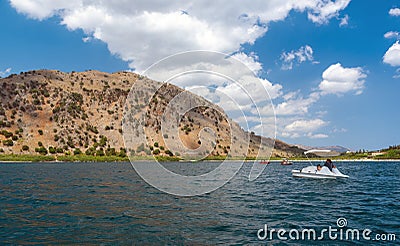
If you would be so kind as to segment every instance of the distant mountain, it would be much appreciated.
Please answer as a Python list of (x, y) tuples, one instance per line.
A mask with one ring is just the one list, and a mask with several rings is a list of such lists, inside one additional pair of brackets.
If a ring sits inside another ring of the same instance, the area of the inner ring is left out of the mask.
[[(154, 154), (164, 156), (179, 156), (178, 152), (171, 152), (167, 147), (166, 141), (183, 144), (194, 151), (207, 143), (211, 147), (203, 153), (213, 156), (242, 156), (253, 157), (273, 144), (273, 139), (258, 136), (253, 133), (246, 132), (236, 123), (231, 121), (221, 108), (204, 99), (189, 92), (191, 100), (178, 101), (177, 108), (197, 101), (212, 107), (198, 107), (186, 112), (182, 115), (164, 114), (172, 100), (185, 90), (167, 83), (160, 83), (130, 72), (107, 73), (98, 71), (73, 72), (68, 73), (52, 70), (38, 70), (14, 74), (0, 80), (0, 153), (11, 154), (72, 155), (77, 154), (100, 156), (105, 155), (124, 155), (128, 153), (141, 156)], [(292, 157), (300, 155), (304, 149), (276, 140), (273, 152), (274, 157)], [(130, 115), (132, 123), (126, 130), (122, 126), (126, 99), (131, 100), (135, 114)], [(177, 138), (182, 141), (172, 141), (175, 135), (163, 134), (161, 123), (165, 120), (178, 121), (178, 125), (171, 133), (178, 133)], [(132, 145), (125, 149), (124, 140), (135, 142), (140, 135), (139, 131), (141, 127), (145, 128), (146, 135), (145, 144)], [(142, 127), (135, 121), (135, 117), (145, 119)], [(155, 95), (150, 93), (154, 87), (159, 88)], [(135, 94), (130, 95), (131, 88), (135, 88)]]
[(337, 146), (323, 146), (317, 147), (309, 146), (298, 144), (294, 145), (300, 148), (306, 150), (317, 149), (321, 149), (334, 151), (340, 153), (344, 153), (348, 151), (352, 151), (350, 149), (345, 147), (336, 145)]

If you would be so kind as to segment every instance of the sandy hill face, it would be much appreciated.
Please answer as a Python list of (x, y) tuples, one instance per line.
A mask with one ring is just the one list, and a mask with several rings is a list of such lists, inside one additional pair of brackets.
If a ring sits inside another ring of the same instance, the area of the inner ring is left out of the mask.
[[(130, 72), (119, 72), (111, 74), (95, 71), (63, 73), (59, 71), (41, 70), (27, 72), (0, 79), (0, 138), (1, 144), (0, 149), (3, 153), (26, 154), (47, 154), (51, 155), (72, 154), (103, 155), (124, 155), (126, 151), (136, 155), (183, 155), (189, 150), (196, 150), (196, 154), (207, 155), (255, 156), (268, 152), (273, 140), (245, 132), (227, 117), (222, 109), (201, 98), (170, 84), (162, 84)], [(275, 156), (289, 157), (301, 154), (302, 150), (277, 140), (274, 152)], [(203, 105), (183, 112), (181, 108), (192, 103)], [(140, 129), (144, 129), (146, 139), (139, 142), (141, 136)], [(176, 122), (173, 127), (163, 127), (165, 122)], [(123, 121), (127, 148), (125, 147), (122, 126)], [(124, 108), (131, 110), (124, 118)], [(185, 98), (176, 97), (186, 92)], [(156, 87), (158, 88), (157, 93), (150, 93)], [(134, 120), (141, 118), (141, 125)]]

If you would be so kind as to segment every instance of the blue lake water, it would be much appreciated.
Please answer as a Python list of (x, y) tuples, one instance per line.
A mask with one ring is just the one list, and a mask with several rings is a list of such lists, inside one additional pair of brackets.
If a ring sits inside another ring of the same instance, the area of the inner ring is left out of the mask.
[[(0, 164), (0, 244), (84, 244), (185, 245), (246, 244), (283, 245), (314, 244), (335, 245), (361, 245), (372, 244), (393, 245), (400, 242), (400, 195), (399, 162), (350, 162), (337, 164), (343, 173), (350, 175), (350, 179), (338, 180), (324, 180), (298, 179), (291, 177), (290, 171), (294, 168), (305, 167), (307, 163), (296, 163), (292, 166), (282, 166), (275, 163), (268, 166), (259, 178), (249, 183), (247, 176), (252, 164), (245, 164), (233, 180), (220, 189), (205, 195), (194, 197), (179, 197), (163, 193), (149, 185), (138, 176), (129, 163), (58, 163)], [(347, 228), (372, 230), (371, 237), (377, 234), (396, 234), (396, 241), (340, 241), (327, 238), (319, 241), (301, 240), (281, 240), (275, 237), (261, 241), (257, 236), (257, 232), (266, 225), (270, 228), (291, 230), (296, 229), (312, 228), (317, 231), (330, 226), (337, 228), (337, 218), (346, 218)], [(172, 170), (190, 170), (200, 173), (208, 169), (217, 163), (165, 163)]]

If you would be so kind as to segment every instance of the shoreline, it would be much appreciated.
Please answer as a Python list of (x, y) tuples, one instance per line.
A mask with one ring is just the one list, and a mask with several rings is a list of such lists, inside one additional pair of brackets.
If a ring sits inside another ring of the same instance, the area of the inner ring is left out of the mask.
[[(82, 163), (129, 163), (132, 161), (128, 159), (110, 160), (111, 159), (98, 160), (81, 160), (75, 159), (77, 160), (0, 160), (0, 164), (11, 164), (16, 163), (14, 164), (22, 163), (60, 163), (58, 164), (67, 163), (72, 163), (77, 162)], [(345, 162), (400, 162), (400, 159), (340, 159), (336, 160), (334, 159), (331, 161), (340, 163)], [(225, 161), (220, 159), (209, 159), (205, 160), (198, 161), (182, 160), (157, 160), (160, 162), (177, 162), (190, 163), (194, 164), (204, 162), (220, 162)], [(309, 162), (313, 163), (324, 162), (326, 159), (309, 159), (311, 160), (303, 159), (294, 159), (289, 161), (294, 163), (292, 164)], [(264, 160), (239, 160), (235, 159), (229, 160), (226, 161), (233, 162), (242, 162), (249, 163), (260, 162)], [(139, 159), (141, 158), (135, 158), (132, 162), (151, 162), (155, 160), (147, 158)], [(269, 160), (270, 164), (280, 164), (282, 160)]]
[[(400, 159), (332, 159), (332, 162), (400, 162)], [(293, 162), (317, 162), (326, 161), (326, 159), (309, 159), (311, 160), (303, 159), (291, 159), (288, 161)], [(280, 160), (270, 160), (270, 162), (276, 162), (280, 163), (282, 161)]]

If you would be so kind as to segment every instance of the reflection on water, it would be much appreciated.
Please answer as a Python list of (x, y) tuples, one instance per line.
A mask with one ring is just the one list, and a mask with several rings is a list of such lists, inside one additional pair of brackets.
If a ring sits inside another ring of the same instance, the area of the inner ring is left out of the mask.
[[(265, 223), (272, 228), (298, 229), (308, 227), (318, 228), (336, 225), (337, 218), (344, 217), (348, 220), (350, 228), (369, 228), (374, 231), (400, 233), (400, 190), (399, 171), (394, 168), (400, 163), (347, 163), (339, 164), (342, 172), (351, 176), (346, 180), (315, 180), (295, 179), (290, 176), (290, 171), (293, 167), (274, 164), (269, 165), (261, 176), (253, 182), (248, 182), (248, 173), (252, 164), (246, 164), (233, 180), (217, 191), (197, 197), (177, 197), (163, 193), (152, 187), (139, 178), (129, 163), (118, 164), (98, 163), (69, 163), (65, 164), (2, 164), (0, 175), (0, 243), (5, 244), (19, 244), (36, 243), (53, 244), (64, 243), (75, 244), (79, 243), (158, 244), (169, 242), (173, 244), (244, 244), (259, 243), (256, 233)], [(185, 170), (189, 167), (201, 168), (202, 163), (168, 163), (170, 170)], [(285, 242), (303, 245), (311, 242)], [(206, 163), (206, 168), (216, 164)], [(294, 163), (301, 167), (306, 164)]]

